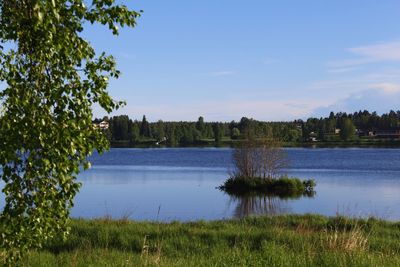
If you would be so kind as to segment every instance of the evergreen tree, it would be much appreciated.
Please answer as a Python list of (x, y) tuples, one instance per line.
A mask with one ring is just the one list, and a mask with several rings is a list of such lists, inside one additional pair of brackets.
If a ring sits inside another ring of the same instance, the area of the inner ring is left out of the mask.
[(201, 136), (204, 136), (205, 132), (205, 126), (204, 119), (201, 115), (198, 119), (198, 121), (196, 123), (196, 129), (200, 132)]
[(149, 123), (146, 119), (146, 117), (144, 114), (143, 116), (140, 128), (140, 135), (144, 137), (150, 137), (150, 128)]
[(213, 123), (213, 125), (212, 125), (214, 137), (215, 143), (219, 144), (221, 142), (223, 134), (222, 127), (221, 123)]
[(159, 120), (154, 126), (154, 131), (153, 135), (155, 139), (157, 139), (159, 141), (163, 140), (163, 139), (165, 136), (165, 126), (163, 121), (161, 120)]
[(139, 123), (136, 121), (132, 123), (132, 128), (131, 132), (130, 141), (132, 143), (136, 143), (140, 141), (140, 130)]

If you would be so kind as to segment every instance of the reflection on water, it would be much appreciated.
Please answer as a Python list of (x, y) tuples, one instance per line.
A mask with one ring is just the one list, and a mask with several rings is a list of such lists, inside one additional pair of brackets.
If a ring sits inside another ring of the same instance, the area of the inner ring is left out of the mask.
[(299, 199), (303, 197), (313, 198), (316, 192), (311, 192), (307, 194), (300, 194), (288, 196), (281, 196), (273, 194), (229, 194), (230, 198), (230, 205), (236, 205), (233, 212), (233, 216), (237, 218), (242, 218), (255, 215), (259, 216), (264, 215), (276, 215), (290, 213), (291, 210), (288, 204), (288, 200), (294, 200)]
[(234, 209), (234, 217), (241, 218), (253, 215), (276, 215), (281, 214), (288, 213), (289, 209), (286, 204), (284, 200), (276, 196), (268, 195), (262, 196), (231, 196), (231, 201), (237, 205)]

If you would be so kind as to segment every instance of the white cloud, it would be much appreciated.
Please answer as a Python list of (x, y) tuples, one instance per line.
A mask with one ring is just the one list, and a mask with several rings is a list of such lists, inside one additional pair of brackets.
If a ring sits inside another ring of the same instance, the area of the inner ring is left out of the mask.
[(372, 63), (380, 62), (385, 61), (400, 61), (400, 39), (395, 41), (383, 42), (375, 44), (356, 47), (346, 49), (356, 58), (333, 61), (328, 63), (328, 67), (332, 68), (333, 70), (336, 68), (340, 69)]
[[(365, 109), (382, 113), (394, 109), (399, 109), (400, 97), (400, 70), (395, 68), (381, 68), (369, 68), (365, 68), (362, 73), (348, 75), (346, 72), (361, 66), (344, 66), (336, 65), (339, 67), (331, 69), (336, 71), (334, 76), (328, 80), (317, 81), (311, 84), (305, 92), (312, 93), (315, 98), (325, 99), (329, 99), (330, 103), (317, 108), (311, 113), (315, 116), (326, 116), (331, 111), (340, 112), (338, 111), (351, 112)], [(381, 60), (400, 60), (400, 56), (395, 54), (391, 57), (380, 50), (387, 49), (393, 50), (400, 49), (400, 42), (385, 46), (367, 46), (353, 49), (352, 52), (365, 56), (358, 61), (370, 62)]]
[(380, 84), (375, 84), (370, 87), (375, 89), (380, 90), (385, 93), (391, 95), (391, 94), (395, 94), (400, 92), (400, 84), (388, 83), (378, 83)]
[(319, 117), (328, 115), (330, 111), (339, 112), (339, 111), (348, 112), (352, 113), (359, 110), (363, 110), (376, 111), (379, 113), (385, 113), (391, 110), (398, 110), (400, 101), (400, 84), (391, 84), (377, 84), (373, 85), (368, 89), (354, 93), (333, 102), (332, 104), (323, 106), (317, 108), (312, 112), (313, 116)]
[(379, 89), (386, 92), (396, 90), (398, 90), (397, 86), (400, 84), (400, 69), (393, 69), (391, 70), (382, 70), (369, 73), (347, 76), (345, 75), (342, 76), (336, 75), (332, 78), (328, 80), (315, 81), (305, 88), (304, 93), (311, 94), (316, 97), (322, 97), (329, 98), (333, 101), (337, 100), (341, 97), (349, 96), (349, 95), (369, 89)]
[(378, 43), (380, 44), (369, 45), (351, 48), (347, 49), (354, 54), (364, 57), (364, 58), (376, 61), (396, 60), (400, 60), (400, 40), (395, 40), (397, 41)]

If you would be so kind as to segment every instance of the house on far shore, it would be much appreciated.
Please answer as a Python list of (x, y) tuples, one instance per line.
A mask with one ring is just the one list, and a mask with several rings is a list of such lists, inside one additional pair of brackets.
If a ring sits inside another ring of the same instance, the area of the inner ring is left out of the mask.
[(379, 130), (374, 132), (375, 136), (379, 138), (400, 139), (400, 130)]
[(162, 143), (167, 141), (167, 138), (165, 137), (164, 136), (161, 140), (156, 142), (156, 145), (160, 145)]
[(318, 135), (314, 132), (310, 132), (309, 136), (308, 141), (312, 142), (316, 142), (318, 141), (317, 136)]
[(102, 129), (108, 129), (109, 127), (109, 123), (107, 121), (103, 121), (99, 123), (99, 128)]
[(96, 123), (92, 124), (95, 126), (93, 127), (99, 128), (103, 130), (108, 129), (109, 127), (109, 123), (106, 121), (101, 121), (101, 122), (97, 124)]
[(357, 133), (359, 137), (360, 137), (366, 136), (371, 138), (390, 139), (400, 139), (400, 130), (371, 130), (367, 131), (360, 131)]

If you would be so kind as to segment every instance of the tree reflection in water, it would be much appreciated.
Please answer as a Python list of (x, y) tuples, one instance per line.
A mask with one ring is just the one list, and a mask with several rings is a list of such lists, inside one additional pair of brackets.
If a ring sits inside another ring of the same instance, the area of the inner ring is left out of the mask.
[(287, 213), (291, 210), (290, 209), (287, 204), (289, 199), (290, 200), (298, 199), (302, 197), (314, 197), (315, 191), (313, 194), (290, 196), (292, 197), (273, 195), (275, 194), (239, 194), (241, 195), (233, 194), (229, 194), (230, 198), (230, 204), (237, 203), (234, 212), (234, 216), (238, 218), (243, 218), (252, 215), (275, 215)]

